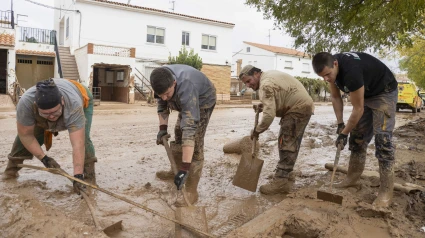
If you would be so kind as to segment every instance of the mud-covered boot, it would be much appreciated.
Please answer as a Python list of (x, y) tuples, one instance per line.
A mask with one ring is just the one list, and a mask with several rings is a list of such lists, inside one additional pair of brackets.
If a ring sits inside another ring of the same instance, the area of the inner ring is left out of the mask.
[(268, 183), (264, 185), (260, 186), (260, 191), (262, 194), (269, 195), (282, 194), (289, 193), (291, 190), (295, 181), (295, 173), (291, 172), (290, 173), (283, 176), (282, 175), (284, 171), (280, 169), (277, 169), (277, 170), (273, 179), (273, 180)]
[(32, 156), (18, 157), (10, 157), (9, 155), (8, 159), (8, 163), (5, 170), (2, 175), (1, 178), (1, 180), (15, 179), (15, 178), (19, 177), (19, 173), (17, 172), (22, 168), (17, 167), (18, 164), (23, 164), (23, 161), (27, 159), (32, 159)]
[(383, 162), (379, 161), (380, 186), (378, 194), (378, 195), (373, 204), (376, 208), (385, 208), (389, 206), (391, 204), (393, 196), (394, 182), (394, 170), (393, 168), (394, 162)]
[[(181, 164), (182, 158), (182, 149), (181, 144), (176, 144), (173, 140), (170, 144), (170, 148), (172, 152), (177, 168), (179, 168)], [(159, 179), (164, 180), (173, 180), (175, 175), (171, 168), (169, 169), (171, 170), (163, 170), (156, 172), (156, 175)]]
[(94, 182), (96, 176), (95, 171), (95, 163), (97, 162), (97, 158), (95, 157), (91, 157), (93, 158), (89, 158), (85, 159), (84, 170), (84, 178), (89, 181), (92, 182)]
[(354, 151), (351, 153), (349, 163), (347, 175), (345, 179), (342, 182), (334, 184), (333, 187), (338, 188), (344, 188), (356, 186), (358, 185), (358, 182), (363, 172), (365, 167), (366, 155), (366, 150), (361, 149), (363, 150), (358, 151)]
[[(189, 171), (189, 175), (185, 184), (186, 193), (189, 201), (192, 205), (193, 204), (198, 201), (198, 197), (199, 197), (197, 189), (200, 179), (202, 173), (203, 165), (203, 161), (192, 161), (191, 167)], [(179, 193), (176, 203), (175, 201), (175, 206), (178, 207), (188, 206), (185, 201), (183, 196), (181, 192), (179, 192)]]

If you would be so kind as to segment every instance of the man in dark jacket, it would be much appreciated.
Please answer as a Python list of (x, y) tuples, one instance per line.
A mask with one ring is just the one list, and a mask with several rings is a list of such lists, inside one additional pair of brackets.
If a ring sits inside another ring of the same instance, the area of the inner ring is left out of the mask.
[[(334, 187), (347, 187), (356, 185), (365, 167), (366, 154), (367, 146), (375, 135), (375, 154), (379, 162), (380, 184), (378, 196), (373, 203), (376, 207), (388, 207), (392, 201), (394, 182), (394, 147), (392, 141), (392, 135), (395, 124), (395, 115), (398, 92), (396, 79), (387, 66), (374, 57), (366, 53), (354, 52), (343, 53), (332, 55), (326, 52), (322, 52), (315, 55), (312, 60), (314, 71), (329, 83), (332, 101), (338, 124), (336, 146), (343, 149), (347, 142), (348, 133), (350, 134), (349, 145), (351, 152), (347, 176), (345, 180)], [(345, 126), (343, 120), (343, 103), (341, 97), (340, 90), (346, 93), (350, 93), (350, 100), (354, 108)]]
[[(157, 144), (162, 144), (162, 137), (167, 134), (168, 120), (170, 109), (180, 112), (175, 127), (175, 143), (171, 143), (171, 147), (179, 170), (176, 175), (171, 171), (161, 171), (157, 172), (157, 177), (165, 180), (174, 178), (174, 182), (179, 190), (186, 184), (186, 189), (190, 203), (195, 203), (198, 199), (198, 194), (197, 189), (203, 167), (204, 155), (203, 149), (204, 145), (204, 138), (207, 127), (216, 102), (216, 91), (214, 86), (210, 80), (201, 72), (187, 65), (168, 65), (154, 69), (150, 77), (150, 81), (153, 89), (158, 100), (159, 131), (157, 137)], [(181, 198), (176, 202), (176, 206), (186, 206), (185, 201)]]

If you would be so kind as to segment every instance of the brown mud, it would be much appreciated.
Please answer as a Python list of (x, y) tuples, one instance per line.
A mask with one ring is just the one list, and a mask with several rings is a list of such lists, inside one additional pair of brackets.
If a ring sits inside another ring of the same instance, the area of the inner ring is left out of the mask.
[[(332, 163), (335, 155), (334, 141), (336, 128), (332, 105), (316, 105), (315, 113), (306, 129), (295, 170), (297, 175), (294, 192), (287, 195), (265, 196), (258, 192), (252, 193), (231, 185), (241, 155), (222, 153), (223, 144), (250, 134), (254, 119), (252, 105), (240, 108), (218, 105), (212, 115), (205, 138), (205, 163), (199, 186), (199, 201), (196, 206), (205, 206), (210, 232), (217, 236), (232, 235), (235, 229), (243, 227), (247, 222), (260, 217), (265, 211), (282, 217), (282, 223), (266, 223), (272, 237), (364, 237), (371, 235), (378, 237), (424, 237), (419, 228), (425, 226), (424, 194), (419, 193), (406, 195), (400, 192), (394, 192), (394, 202), (386, 213), (367, 212), (377, 195), (378, 187), (370, 181), (362, 180), (360, 187), (336, 190), (345, 196), (343, 206), (318, 200), (314, 197), (318, 188), (329, 185), (330, 172), (324, 168), (324, 163)], [(156, 171), (170, 168), (164, 148), (155, 144), (158, 121), (155, 107), (119, 104), (103, 104), (96, 107), (92, 127), (92, 138), (98, 159), (96, 166), (97, 184), (103, 188), (145, 205), (169, 217), (174, 217), (176, 193), (175, 186), (171, 181), (160, 181), (155, 175)], [(0, 215), (0, 237), (104, 237), (103, 233), (96, 230), (87, 206), (72, 190), (72, 186), (66, 178), (40, 171), (22, 169), (18, 180), (0, 182)], [(397, 147), (396, 158), (396, 182), (410, 182), (425, 186), (424, 113), (397, 113), (397, 129), (394, 134), (394, 140)], [(90, 191), (99, 219), (108, 225), (123, 219), (124, 230), (115, 237), (173, 237), (175, 227), (173, 223), (96, 191)], [(265, 160), (259, 183), (264, 185), (272, 176), (278, 159), (277, 140), (280, 119), (276, 119), (269, 130), (260, 135), (260, 145), (259, 158)], [(0, 155), (0, 174), (6, 166), (8, 154), (16, 134), (15, 116), (13, 111), (0, 109)], [(53, 145), (48, 154), (57, 160), (66, 171), (72, 172), (72, 152), (68, 134), (62, 131), (53, 141)], [(378, 164), (374, 154), (373, 140), (367, 151), (366, 170), (377, 170)], [(344, 149), (341, 153), (340, 165), (348, 164), (349, 151)], [(171, 113), (169, 129), (172, 133), (177, 113)], [(341, 182), (345, 175), (337, 172), (335, 180)], [(24, 163), (41, 166), (41, 162), (34, 160)], [(351, 109), (345, 107), (344, 118), (348, 118)]]

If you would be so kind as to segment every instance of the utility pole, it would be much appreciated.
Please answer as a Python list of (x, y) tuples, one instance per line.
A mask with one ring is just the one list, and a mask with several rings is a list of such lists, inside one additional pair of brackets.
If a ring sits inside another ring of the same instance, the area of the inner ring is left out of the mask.
[(171, 9), (174, 13), (175, 7), (175, 0), (169, 2), (172, 3), (172, 7)]
[(13, 0), (11, 0), (11, 21), (12, 29), (14, 29), (14, 17), (13, 4)]
[(269, 46), (270, 44), (271, 35), (270, 32), (270, 28), (269, 31), (268, 29), (269, 33), (267, 36), (269, 39)]

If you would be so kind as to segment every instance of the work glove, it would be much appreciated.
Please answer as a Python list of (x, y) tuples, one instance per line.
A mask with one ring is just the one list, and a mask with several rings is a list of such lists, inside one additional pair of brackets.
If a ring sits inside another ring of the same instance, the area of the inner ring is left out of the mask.
[[(85, 185), (80, 183), (76, 181), (73, 181), (73, 184), (74, 192), (78, 194), (79, 195), (80, 195), (80, 191), (81, 191), (85, 192), (86, 188), (86, 186)], [(79, 179), (84, 181), (84, 177), (83, 174), (77, 174), (73, 176), (78, 179)]]
[(336, 140), (335, 144), (337, 148), (340, 147), (342, 151), (347, 143), (347, 141), (348, 135), (342, 134), (343, 133), (339, 134)]
[(177, 190), (181, 190), (186, 181), (187, 178), (189, 174), (189, 171), (191, 163), (187, 163), (183, 162), (180, 169), (176, 175), (175, 174), (174, 182), (177, 188)]
[(345, 127), (345, 125), (343, 121), (342, 123), (338, 123), (337, 132), (338, 135), (341, 134), (341, 133)]
[(254, 128), (252, 131), (251, 129), (251, 140), (254, 140), (254, 138), (257, 138), (258, 140), (259, 136), (260, 132), (259, 134)]
[(41, 160), (41, 161), (47, 169), (48, 168), (60, 168), (60, 166), (54, 159), (49, 157), (46, 154)]
[[(259, 113), (263, 112), (264, 105), (262, 103), (258, 103), (260, 104), (257, 104), (257, 108), (259, 112)], [(254, 112), (256, 110), (254, 105)]]
[(156, 141), (157, 145), (163, 144), (162, 137), (168, 134), (167, 131), (167, 127), (169, 126), (165, 125), (160, 125), (159, 129), (160, 127), (160, 129), (157, 135), (157, 139)]

